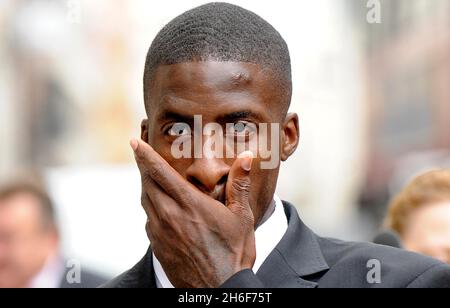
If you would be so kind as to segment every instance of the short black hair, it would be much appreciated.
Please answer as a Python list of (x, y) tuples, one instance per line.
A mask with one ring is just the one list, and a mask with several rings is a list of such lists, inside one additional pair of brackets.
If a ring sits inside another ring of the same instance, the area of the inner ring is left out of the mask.
[(284, 95), (284, 100), (286, 112), (290, 103), (292, 91), (291, 65), (288, 47), (285, 41), (277, 30), (260, 16), (239, 6), (221, 2), (215, 2), (200, 6), (186, 12), (169, 22), (157, 35), (153, 41), (147, 55), (144, 76), (144, 100), (148, 114), (148, 101), (152, 80), (158, 66), (175, 64), (195, 61), (244, 62), (257, 64), (264, 68), (270, 69), (279, 83)]

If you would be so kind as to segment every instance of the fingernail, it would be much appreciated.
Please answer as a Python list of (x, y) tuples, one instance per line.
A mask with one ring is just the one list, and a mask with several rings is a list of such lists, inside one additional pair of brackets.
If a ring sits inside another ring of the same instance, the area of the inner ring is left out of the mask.
[(130, 142), (130, 145), (134, 152), (135, 151), (136, 151), (138, 147), (138, 141), (136, 139), (132, 139)]
[(251, 151), (247, 151), (242, 153), (239, 155), (239, 158), (241, 158), (241, 168), (246, 171), (249, 172), (251, 169), (252, 168), (253, 154)]

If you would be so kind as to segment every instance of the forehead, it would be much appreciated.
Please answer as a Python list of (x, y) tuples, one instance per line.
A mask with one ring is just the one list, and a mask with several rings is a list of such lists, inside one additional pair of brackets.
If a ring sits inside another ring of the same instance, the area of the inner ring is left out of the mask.
[(420, 231), (421, 234), (430, 235), (445, 235), (443, 234), (450, 236), (450, 200), (448, 201), (439, 202), (427, 204), (417, 209), (412, 213), (411, 218), (410, 229)]
[(39, 205), (39, 200), (31, 194), (25, 193), (20, 193), (0, 201), (0, 225), (5, 226), (29, 226), (39, 220), (40, 216)]
[(159, 66), (155, 73), (148, 100), (151, 113), (155, 115), (166, 112), (179, 112), (197, 114), (210, 114), (242, 109), (247, 109), (255, 113), (260, 113), (262, 117), (269, 115), (276, 115), (280, 113), (281, 97), (279, 89), (275, 86), (274, 77), (270, 70), (264, 69), (257, 64), (237, 62), (192, 62)]

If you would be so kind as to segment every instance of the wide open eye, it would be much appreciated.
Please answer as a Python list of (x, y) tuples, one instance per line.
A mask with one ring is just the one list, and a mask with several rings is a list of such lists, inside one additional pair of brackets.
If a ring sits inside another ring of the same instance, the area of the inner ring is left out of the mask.
[(255, 133), (256, 133), (257, 130), (255, 124), (243, 121), (238, 121), (240, 122), (237, 122), (232, 125), (227, 126), (227, 135), (229, 135), (237, 137), (248, 137)]
[(178, 137), (191, 135), (191, 129), (189, 125), (185, 123), (175, 123), (167, 130), (167, 134), (170, 136), (174, 137)]

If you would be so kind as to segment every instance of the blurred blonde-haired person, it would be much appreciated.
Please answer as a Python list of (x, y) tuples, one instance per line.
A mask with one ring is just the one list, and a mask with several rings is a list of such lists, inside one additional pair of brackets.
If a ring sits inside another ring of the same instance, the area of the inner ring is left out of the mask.
[(417, 177), (411, 182), (396, 196), (391, 201), (385, 223), (386, 227), (398, 233), (402, 241), (403, 247), (408, 250), (433, 257), (449, 264), (450, 264), (450, 169), (429, 171)]

